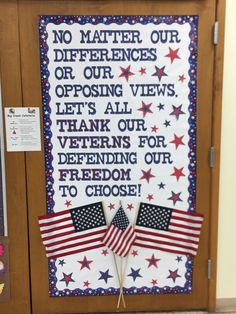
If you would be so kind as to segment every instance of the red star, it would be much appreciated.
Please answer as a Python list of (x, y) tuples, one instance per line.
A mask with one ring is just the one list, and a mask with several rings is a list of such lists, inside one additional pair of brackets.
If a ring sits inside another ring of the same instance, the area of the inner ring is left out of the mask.
[(88, 286), (92, 283), (89, 283), (88, 279), (87, 281), (84, 281), (84, 285), (82, 286), (86, 287), (90, 287)]
[(163, 71), (165, 70), (165, 66), (164, 66), (161, 68), (160, 68), (156, 66), (155, 67), (156, 71), (153, 75), (152, 73), (152, 76), (157, 76), (159, 81), (160, 82), (163, 76), (169, 76)]
[(75, 282), (72, 278), (72, 274), (74, 273), (71, 273), (68, 275), (63, 272), (63, 278), (59, 281), (64, 281), (64, 283), (65, 281), (67, 288), (70, 282)]
[(151, 126), (151, 132), (155, 132), (156, 133), (158, 129), (158, 128), (155, 124), (152, 128)]
[(178, 269), (177, 269), (174, 271), (169, 270), (169, 274), (170, 273), (168, 277), (166, 278), (171, 278), (173, 281), (174, 282), (177, 280), (175, 279), (182, 276), (178, 275)]
[(78, 261), (81, 265), (80, 271), (81, 270), (84, 268), (86, 268), (90, 270), (90, 265), (88, 265), (94, 261), (90, 260), (87, 260), (87, 258), (85, 255), (84, 258), (82, 261)]
[(103, 249), (101, 253), (101, 254), (105, 256), (109, 254), (107, 249)]
[(182, 203), (182, 199), (180, 197), (181, 192), (177, 193), (175, 193), (172, 191), (171, 190), (172, 195), (169, 199), (168, 197), (168, 200), (172, 200), (174, 205), (175, 205), (177, 201), (181, 201)]
[(152, 279), (151, 284), (152, 284), (154, 285), (152, 286), (157, 285), (157, 280), (156, 279)]
[(183, 167), (179, 169), (178, 170), (175, 166), (174, 168), (174, 172), (170, 175), (173, 176), (175, 176), (178, 182), (180, 180), (178, 179), (182, 176), (185, 176), (185, 174), (183, 174), (183, 168), (185, 167)]
[(158, 268), (157, 262), (161, 260), (160, 259), (156, 259), (153, 253), (151, 257), (152, 258), (146, 258), (146, 262), (147, 260), (149, 264), (148, 263), (148, 268), (152, 266), (155, 266), (153, 267)]
[(142, 107), (139, 108), (138, 111), (142, 111), (143, 115), (143, 117), (145, 117), (147, 113), (153, 113), (153, 112), (150, 108), (152, 105), (152, 103), (148, 104), (145, 104), (142, 100)]
[(120, 67), (120, 68), (122, 72), (119, 76), (120, 77), (125, 77), (125, 78), (128, 83), (129, 77), (130, 76), (134, 75), (135, 74), (131, 72), (130, 69), (131, 65), (130, 65), (126, 68)]
[(174, 107), (176, 106), (172, 105), (173, 111), (169, 114), (171, 115), (175, 115), (176, 119), (178, 120), (180, 115), (183, 114), (184, 114), (186, 113), (182, 111), (182, 105), (178, 106), (180, 107)]
[(184, 75), (183, 73), (183, 75), (179, 75), (179, 77), (178, 81), (183, 82), (184, 82), (185, 78), (186, 79)]
[(134, 256), (132, 257), (138, 256), (138, 250), (133, 250), (131, 254)]
[(146, 74), (146, 68), (140, 67), (142, 68), (138, 71), (142, 74), (140, 75)]
[(110, 210), (115, 208), (115, 204), (110, 203), (108, 207)]
[(132, 210), (134, 208), (133, 204), (127, 204), (127, 209)]
[(174, 136), (174, 140), (173, 140), (169, 142), (175, 144), (176, 149), (178, 149), (179, 145), (185, 145), (182, 140), (184, 136), (185, 135), (178, 137), (175, 133)]
[(150, 201), (154, 199), (153, 194), (148, 194), (147, 199)]
[(67, 208), (72, 205), (71, 202), (72, 201), (65, 200), (67, 201), (63, 204), (67, 206)]
[(151, 168), (147, 171), (141, 170), (143, 175), (142, 176), (140, 179), (140, 180), (145, 179), (149, 184), (150, 179), (156, 176), (151, 173)]
[(175, 50), (173, 50), (173, 49), (169, 47), (169, 54), (165, 55), (165, 57), (169, 57), (171, 61), (172, 64), (174, 60), (177, 59), (181, 59), (178, 55), (179, 48)]

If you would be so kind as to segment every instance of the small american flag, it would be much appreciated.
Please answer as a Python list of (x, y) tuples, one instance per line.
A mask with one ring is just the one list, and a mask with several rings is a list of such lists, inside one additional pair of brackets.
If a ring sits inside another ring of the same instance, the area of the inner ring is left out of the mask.
[(120, 256), (124, 257), (128, 254), (135, 239), (135, 235), (134, 230), (127, 217), (122, 207), (120, 207), (117, 211), (108, 228), (103, 238), (102, 242), (108, 247), (116, 254)]
[(50, 258), (56, 258), (86, 251), (102, 247), (104, 247), (104, 245), (101, 241), (107, 228), (106, 222), (103, 210), (102, 203), (100, 202), (71, 209), (38, 217), (41, 236), (46, 249), (46, 255)]
[(141, 247), (160, 250), (173, 253), (196, 256), (197, 252), (201, 228), (203, 220), (203, 216), (199, 214), (186, 212), (179, 210), (143, 203), (141, 203), (135, 228), (136, 238), (134, 245)]

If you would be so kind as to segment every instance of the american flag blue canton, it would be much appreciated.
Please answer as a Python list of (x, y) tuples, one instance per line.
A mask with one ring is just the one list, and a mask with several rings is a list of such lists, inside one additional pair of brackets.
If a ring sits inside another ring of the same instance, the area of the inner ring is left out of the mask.
[(106, 225), (106, 222), (102, 205), (102, 203), (100, 202), (92, 204), (83, 206), (72, 209), (71, 208), (71, 213), (72, 219), (75, 229), (76, 232), (80, 232), (100, 227)]
[(152, 228), (158, 230), (168, 230), (172, 213), (172, 209), (160, 206), (153, 206), (155, 205), (150, 206), (150, 204), (141, 204), (137, 220), (137, 225), (141, 225), (140, 226)]
[(122, 207), (120, 207), (117, 211), (108, 228), (102, 241), (108, 247), (116, 254), (120, 256), (124, 257), (128, 254), (135, 239), (135, 235), (134, 230), (127, 217)]
[(117, 212), (116, 214), (111, 222), (112, 225), (123, 231), (129, 226), (129, 221), (122, 207), (120, 207)]
[(180, 210), (145, 203), (141, 203), (140, 206), (135, 229), (136, 235), (137, 235), (134, 245), (151, 249), (161, 250), (172, 253), (182, 254), (196, 256), (199, 242), (201, 228), (203, 220), (202, 214), (190, 213)]
[(41, 236), (46, 249), (46, 253), (47, 257), (56, 258), (74, 254), (98, 248), (105, 246), (101, 241), (107, 228), (106, 222), (101, 201), (91, 204), (82, 206), (68, 210), (61, 211), (56, 213), (46, 215), (38, 217), (40, 228)]

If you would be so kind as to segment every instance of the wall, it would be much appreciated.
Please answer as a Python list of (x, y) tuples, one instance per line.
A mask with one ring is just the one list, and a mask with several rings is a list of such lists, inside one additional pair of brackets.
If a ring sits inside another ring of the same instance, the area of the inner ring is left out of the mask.
[(222, 123), (221, 156), (220, 184), (219, 207), (219, 229), (218, 252), (218, 271), (217, 294), (217, 298), (236, 298), (236, 275), (235, 271), (236, 267), (236, 204), (235, 200), (236, 194), (236, 184), (235, 180), (236, 176), (236, 98), (235, 94), (236, 90), (236, 81), (235, 77), (236, 69), (236, 0), (226, 0), (226, 22), (225, 45), (224, 70), (223, 102)]

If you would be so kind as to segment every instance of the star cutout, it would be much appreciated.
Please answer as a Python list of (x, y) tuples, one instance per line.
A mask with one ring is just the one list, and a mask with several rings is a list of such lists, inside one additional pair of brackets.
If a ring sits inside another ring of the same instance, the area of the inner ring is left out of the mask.
[(174, 135), (174, 139), (171, 141), (169, 142), (175, 144), (175, 145), (176, 151), (180, 145), (185, 145), (182, 140), (184, 136), (185, 135), (178, 137), (175, 133)]
[(113, 278), (114, 277), (109, 274), (109, 270), (108, 268), (105, 272), (99, 271), (101, 275), (99, 279), (98, 277), (98, 280), (103, 280), (107, 283), (109, 278)]
[(81, 270), (84, 268), (86, 268), (90, 270), (90, 264), (94, 261), (90, 260), (87, 260), (87, 258), (85, 255), (84, 258), (82, 261), (78, 261), (81, 265), (80, 271)]
[(101, 253), (101, 254), (105, 256), (109, 254), (107, 249), (103, 249)]
[(141, 69), (139, 71), (141, 75), (146, 74), (146, 68), (141, 67)]
[(152, 76), (157, 76), (160, 82), (162, 78), (164, 76), (169, 76), (163, 71), (165, 70), (165, 66), (164, 66), (161, 68), (160, 68), (156, 66), (155, 67), (156, 71), (153, 75), (152, 73)]
[(140, 180), (144, 180), (143, 179), (147, 181), (148, 184), (150, 180), (150, 179), (155, 177), (156, 176), (152, 174), (151, 171), (152, 169), (151, 168), (147, 171), (141, 170), (143, 175), (142, 176), (140, 179)]
[(174, 50), (173, 49), (169, 47), (169, 52), (166, 56), (165, 54), (165, 57), (169, 57), (171, 61), (171, 65), (175, 59), (181, 59), (178, 55), (179, 48)]
[(155, 266), (153, 267), (158, 268), (157, 262), (161, 260), (160, 259), (156, 259), (153, 253), (151, 257), (152, 258), (147, 258), (144, 260), (148, 261), (149, 265), (148, 263), (148, 268), (152, 266)]
[(134, 256), (132, 257), (138, 256), (138, 250), (133, 250), (131, 254)]
[(178, 262), (178, 263), (182, 261), (182, 256), (177, 256), (176, 259)]
[(86, 281), (84, 281), (83, 287), (89, 287), (89, 286), (91, 283), (90, 284), (88, 280)]
[(183, 176), (185, 176), (185, 174), (183, 172), (184, 167), (183, 167), (179, 169), (175, 167), (174, 166), (174, 171), (171, 175), (171, 176), (175, 176), (178, 182), (179, 180), (179, 178)]
[(148, 104), (145, 104), (142, 100), (142, 107), (141, 107), (138, 109), (137, 110), (142, 112), (143, 113), (143, 117), (145, 117), (147, 113), (153, 113), (153, 112), (150, 108), (152, 105), (152, 103)]
[(64, 266), (62, 265), (66, 264), (64, 260), (63, 258), (63, 260), (59, 260), (58, 266), (59, 265)]
[(156, 279), (152, 279), (151, 284), (153, 284), (153, 286), (158, 284), (158, 283)]
[(169, 125), (170, 127), (170, 121), (166, 120), (164, 120), (166, 121), (162, 124), (166, 126), (166, 129)]
[(115, 209), (115, 204), (110, 203), (108, 206), (108, 207), (110, 210)]
[(175, 116), (177, 120), (179, 120), (179, 116), (182, 114), (184, 114), (186, 113), (181, 110), (182, 106), (181, 104), (179, 107), (174, 107), (176, 106), (172, 105), (173, 110), (170, 114), (170, 115), (174, 115)]
[(67, 287), (68, 287), (69, 283), (72, 282), (76, 282), (71, 278), (73, 273), (71, 273), (68, 275), (63, 272), (63, 279), (59, 280), (62, 281), (64, 281), (65, 282)]
[(63, 204), (66, 205), (67, 208), (72, 205), (71, 202), (72, 201), (65, 200), (67, 201)]
[(154, 199), (153, 194), (148, 194), (147, 199), (150, 201)]
[(174, 283), (176, 280), (176, 278), (181, 277), (178, 273), (178, 269), (177, 269), (174, 271), (169, 270), (169, 274), (170, 273), (168, 277), (167, 276), (167, 280), (169, 278), (173, 280)]
[(130, 69), (131, 65), (130, 65), (126, 68), (120, 67), (120, 68), (122, 72), (119, 76), (120, 77), (125, 77), (126, 81), (128, 82), (130, 76), (134, 75), (134, 73), (130, 71)]
[(184, 82), (185, 79), (186, 81), (185, 75), (184, 77), (184, 73), (183, 75), (179, 75), (179, 77), (178, 81), (183, 82)]
[(159, 189), (165, 189), (165, 185), (167, 185), (162, 182), (161, 181), (159, 185), (158, 183)]
[(136, 270), (134, 270), (131, 266), (131, 273), (126, 276), (129, 276), (133, 278), (133, 282), (134, 281), (139, 277), (143, 277), (139, 274), (141, 268), (140, 268)]
[(164, 110), (164, 106), (166, 105), (159, 103), (160, 104), (156, 107), (160, 110), (158, 111)]
[(152, 128), (151, 126), (151, 132), (155, 132), (156, 133), (158, 129), (158, 128), (155, 124)]
[(174, 205), (175, 205), (177, 201), (181, 201), (182, 203), (182, 199), (180, 197), (181, 192), (177, 193), (175, 193), (172, 191), (171, 190), (172, 195), (169, 199), (168, 197), (168, 200), (172, 200)]
[(134, 208), (133, 204), (127, 204), (127, 209), (132, 210)]

